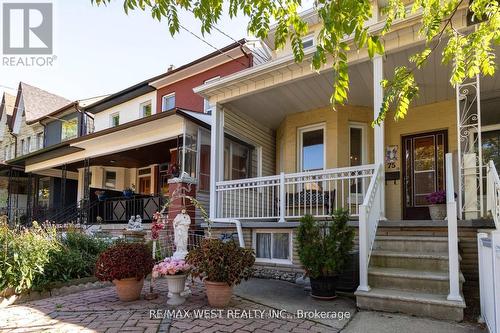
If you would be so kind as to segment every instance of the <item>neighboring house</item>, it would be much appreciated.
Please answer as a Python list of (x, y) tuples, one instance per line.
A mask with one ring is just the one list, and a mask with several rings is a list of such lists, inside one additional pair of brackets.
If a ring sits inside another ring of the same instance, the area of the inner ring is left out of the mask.
[(10, 133), (8, 124), (13, 113), (16, 96), (4, 93), (0, 104), (0, 160), (1, 164), (0, 169), (0, 211), (5, 212), (7, 208), (8, 196), (8, 185), (9, 167), (5, 165), (5, 160), (10, 158), (10, 155), (13, 150), (14, 138)]
[[(164, 195), (170, 194), (180, 185), (171, 181), (178, 168), (184, 186), (194, 189), (192, 194), (208, 208), (210, 176), (210, 110), (202, 97), (195, 94), (193, 88), (216, 77), (220, 78), (250, 67), (265, 60), (266, 48), (255, 41), (241, 40), (219, 50), (187, 64), (103, 98), (82, 108), (81, 116), (93, 118), (94, 132), (75, 138), (75, 128), (81, 128), (78, 119), (70, 109), (59, 114), (60, 121), (55, 123), (49, 119), (44, 120), (47, 144), (54, 144), (64, 133), (63, 127), (71, 125), (71, 137), (33, 156), (19, 161), (30, 173), (46, 172), (50, 170), (77, 174), (78, 180), (77, 203), (88, 211), (90, 218), (101, 217), (104, 223), (126, 223), (132, 215), (140, 215), (145, 222), (149, 222), (155, 212), (161, 209)], [(201, 220), (200, 212), (193, 209), (189, 212), (200, 224)], [(123, 192), (132, 187), (136, 193), (130, 198)], [(98, 193), (105, 193), (106, 200), (98, 201)], [(70, 213), (66, 218), (73, 218)]]
[[(462, 254), (460, 268), (467, 282), (463, 286), (477, 295), (477, 228), (493, 226), (491, 220), (471, 221), (486, 216), (486, 162), (492, 158), (500, 168), (500, 118), (500, 81), (495, 78), (477, 78), (482, 82), (470, 81), (454, 90), (449, 84), (450, 70), (441, 64), (441, 49), (437, 50), (423, 70), (415, 73), (420, 89), (419, 96), (412, 104), (406, 119), (394, 122), (390, 113), (382, 126), (371, 126), (379, 111), (383, 95), (380, 80), (391, 75), (396, 67), (408, 63), (408, 57), (424, 47), (425, 41), (418, 38), (418, 20), (413, 16), (394, 23), (392, 31), (384, 37), (387, 55), (370, 60), (366, 51), (352, 47), (348, 55), (350, 78), (349, 100), (346, 106), (336, 105), (336, 112), (331, 109), (332, 71), (329, 63), (318, 73), (311, 71), (310, 62), (315, 49), (313, 36), (318, 34), (321, 28), (317, 13), (312, 10), (303, 13), (312, 34), (304, 39), (305, 54), (303, 63), (295, 63), (289, 44), (283, 50), (272, 50), (273, 58), (264, 64), (201, 85), (194, 90), (208, 100), (212, 111), (212, 135), (210, 216), (213, 221), (241, 221), (245, 243), (256, 251), (258, 273), (291, 279), (291, 272), (302, 275), (295, 242), (297, 220), (308, 213), (319, 219), (328, 218), (334, 209), (343, 208), (349, 211), (359, 235), (360, 265), (360, 284), (357, 294), (358, 305), (362, 308), (404, 312), (434, 317), (461, 320), (465, 303), (458, 287), (463, 283), (458, 268), (458, 255), (453, 246), (448, 249), (448, 241), (453, 243), (453, 221), (430, 221), (428, 194), (446, 189), (446, 182), (456, 185), (448, 191), (457, 193), (459, 218), (458, 229)], [(467, 22), (466, 6), (462, 5), (457, 12), (453, 27), (465, 33), (474, 29)], [(366, 23), (370, 30), (381, 29), (384, 20), (376, 4), (373, 19)], [(453, 173), (445, 171), (445, 155), (448, 151), (453, 154)], [(273, 29), (265, 43), (273, 49)], [(238, 143), (229, 142), (222, 133), (230, 134)]]

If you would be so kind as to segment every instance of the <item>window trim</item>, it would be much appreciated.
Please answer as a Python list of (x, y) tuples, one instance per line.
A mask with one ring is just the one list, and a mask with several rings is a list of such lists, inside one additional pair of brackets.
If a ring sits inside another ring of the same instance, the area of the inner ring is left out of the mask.
[[(255, 261), (257, 263), (271, 263), (282, 264), (293, 265), (293, 230), (287, 229), (254, 229), (252, 232), (252, 247), (255, 252), (256, 256)], [(273, 245), (273, 234), (280, 233), (289, 234), (289, 259), (261, 258), (257, 257), (257, 233), (271, 234), (271, 255), (272, 257)]]
[[(175, 107), (176, 102), (175, 97), (175, 92), (172, 92), (162, 96), (162, 103), (161, 108), (162, 112), (165, 112), (170, 110), (175, 109), (176, 105)], [(166, 109), (164, 108), (166, 103), (165, 102), (166, 99), (171, 97), (174, 97), (174, 104), (173, 108), (169, 109)]]
[[(310, 34), (308, 35), (303, 37), (301, 43), (302, 41), (303, 49), (305, 50), (311, 48), (315, 46), (315, 43), (314, 34)], [(313, 43), (309, 46), (304, 46), (305, 43), (310, 41)]]
[(326, 140), (327, 136), (326, 131), (326, 122), (319, 123), (305, 126), (297, 128), (297, 149), (298, 147), (297, 154), (297, 168), (298, 172), (308, 172), (303, 170), (302, 165), (302, 160), (303, 138), (303, 133), (323, 129), (323, 166), (322, 170), (326, 170), (327, 158), (327, 144)]
[[(120, 112), (115, 112), (109, 115), (110, 119), (109, 117), (110, 121), (110, 128), (112, 128), (116, 127), (120, 125)], [(118, 124), (116, 125), (113, 124), (113, 118), (115, 117), (118, 116)]]
[(39, 132), (36, 134), (36, 138), (37, 142), (36, 143), (38, 151), (39, 149), (44, 149), (44, 132)]
[(150, 105), (151, 109), (151, 115), (153, 115), (153, 109), (152, 101), (151, 99), (140, 103), (139, 109), (140, 107), (140, 118), (142, 118), (147, 117), (144, 112), (144, 107), (148, 105)]
[[(115, 190), (117, 189), (118, 175), (117, 171), (116, 170), (112, 170), (104, 169), (103, 182), (103, 187), (106, 189)], [(110, 172), (111, 172), (115, 174), (115, 182), (114, 187), (111, 187), (107, 186), (107, 178), (108, 180), (107, 173)]]
[[(61, 142), (73, 139), (78, 137), (78, 124), (79, 126), (78, 116), (74, 116), (73, 118), (67, 119), (61, 123)], [(63, 129), (64, 124), (65, 124), (72, 121), (76, 121), (76, 131), (74, 136), (68, 137), (63, 137), (64, 130)]]
[(349, 138), (348, 136), (349, 148), (348, 153), (349, 165), (350, 167), (351, 160), (350, 162), (351, 150), (351, 139), (350, 132), (351, 128), (360, 129), (361, 129), (361, 141), (362, 147), (361, 151), (362, 155), (361, 165), (363, 165), (367, 164), (368, 143), (367, 138), (367, 125), (366, 123), (356, 122), (349, 122)]

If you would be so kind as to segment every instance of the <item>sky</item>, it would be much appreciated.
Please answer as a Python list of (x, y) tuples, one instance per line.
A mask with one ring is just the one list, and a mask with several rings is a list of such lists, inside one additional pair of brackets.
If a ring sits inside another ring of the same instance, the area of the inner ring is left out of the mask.
[[(166, 22), (159, 22), (151, 17), (149, 12), (136, 11), (130, 12), (128, 16), (124, 13), (122, 0), (115, 0), (106, 7), (92, 5), (90, 0), (52, 0), (54, 7), (54, 53), (57, 57), (53, 67), (8, 67), (0, 64), (0, 94), (5, 91), (15, 94), (15, 90), (4, 88), (9, 87), (17, 89), (18, 83), (22, 81), (72, 100), (83, 99), (112, 93), (159, 74), (165, 72), (171, 63), (177, 67), (216, 50), (182, 30), (174, 38), (170, 35)], [(231, 20), (227, 16), (216, 26), (236, 40), (247, 36), (247, 18), (241, 17)], [(211, 35), (203, 37), (211, 44), (218, 48), (233, 43), (233, 40), (214, 30)], [(180, 23), (201, 37), (200, 24), (193, 18), (191, 13), (182, 13)], [(0, 4), (7, 2), (14, 2), (18, 0), (0, 0)], [(31, 0), (25, 2), (38, 2)]]

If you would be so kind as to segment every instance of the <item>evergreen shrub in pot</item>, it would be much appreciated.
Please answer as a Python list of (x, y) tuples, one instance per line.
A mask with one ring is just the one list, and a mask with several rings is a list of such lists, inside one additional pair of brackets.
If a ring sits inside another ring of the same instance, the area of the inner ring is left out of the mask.
[(238, 246), (234, 241), (224, 242), (218, 239), (203, 239), (200, 246), (190, 251), (186, 258), (186, 262), (192, 267), (191, 272), (193, 276), (201, 278), (204, 282), (206, 289), (209, 304), (213, 307), (221, 308), (227, 306), (231, 300), (233, 286), (239, 284), (242, 280), (246, 280), (252, 275), (253, 271), (252, 267), (255, 261), (255, 257), (252, 249), (243, 248)]
[(154, 265), (151, 249), (146, 245), (142, 243), (128, 243), (122, 242), (116, 244), (105, 251), (101, 253), (96, 263), (95, 274), (98, 279), (102, 281), (110, 281), (114, 283), (116, 288), (119, 299), (123, 301), (131, 301), (139, 299), (144, 282), (144, 278), (151, 272)]
[(337, 276), (342, 272), (349, 262), (355, 233), (353, 228), (348, 225), (349, 219), (348, 211), (344, 210), (338, 210), (333, 213), (332, 221), (316, 221), (311, 215), (307, 215), (301, 218), (299, 227), (297, 231), (298, 254), (306, 273), (309, 277), (311, 282), (311, 296), (324, 299), (330, 299), (335, 297), (336, 285)]

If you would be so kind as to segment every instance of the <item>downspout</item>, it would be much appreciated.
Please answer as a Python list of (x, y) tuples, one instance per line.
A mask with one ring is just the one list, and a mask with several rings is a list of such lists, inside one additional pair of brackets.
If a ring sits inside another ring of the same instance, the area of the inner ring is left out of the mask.
[(244, 49), (244, 45), (240, 43), (239, 42), (240, 46), (240, 50), (243, 54), (249, 61), (249, 66), (247, 67), (253, 67), (253, 56), (252, 54), (248, 54)]

